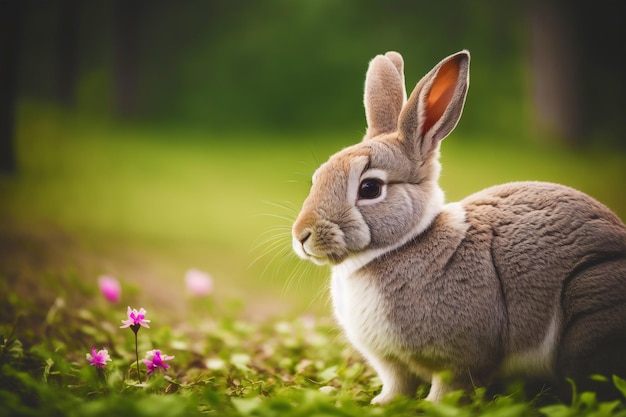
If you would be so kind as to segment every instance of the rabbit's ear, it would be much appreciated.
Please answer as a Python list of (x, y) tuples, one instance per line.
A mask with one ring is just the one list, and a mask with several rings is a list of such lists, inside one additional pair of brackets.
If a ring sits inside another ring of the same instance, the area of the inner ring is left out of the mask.
[(448, 57), (443, 60), (418, 82), (400, 116), (399, 121), (399, 130), (401, 138), (415, 152), (419, 152), (423, 158), (437, 148), (438, 143), (453, 130), (461, 116), (469, 84), (469, 67), (470, 55), (468, 51), (464, 50)]
[(366, 76), (364, 102), (367, 122), (368, 126), (366, 139), (385, 133), (394, 132), (397, 128), (399, 115), (406, 101), (406, 93), (404, 84), (403, 65), (402, 56), (396, 52), (388, 52), (384, 55), (378, 55), (370, 62)]

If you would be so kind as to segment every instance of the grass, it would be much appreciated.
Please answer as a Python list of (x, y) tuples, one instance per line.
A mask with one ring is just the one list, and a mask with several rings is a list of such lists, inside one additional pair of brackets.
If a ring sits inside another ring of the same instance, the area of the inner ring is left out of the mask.
[[(343, 349), (330, 320), (309, 316), (259, 323), (234, 319), (206, 305), (195, 305), (195, 312), (205, 314), (169, 327), (151, 317), (150, 329), (139, 329), (138, 336), (140, 353), (155, 348), (174, 356), (167, 371), (144, 375), (146, 367), (140, 364), (141, 384), (135, 366), (134, 339), (130, 330), (118, 328), (121, 319), (126, 318), (121, 304), (116, 307), (97, 300), (87, 308), (72, 308), (59, 296), (48, 311), (31, 305), (5, 286), (8, 302), (2, 305), (3, 315), (9, 312), (17, 313), (13, 324), (3, 323), (0, 329), (0, 416), (36, 415), (41, 416), (108, 416), (112, 415), (165, 416), (213, 415), (226, 416), (393, 416), (401, 415), (458, 416), (488, 415), (495, 416), (624, 416), (626, 411), (623, 401), (598, 402), (593, 393), (582, 393), (575, 396), (571, 404), (554, 404), (541, 406), (524, 398), (519, 390), (491, 399), (480, 388), (465, 401), (459, 393), (450, 394), (438, 406), (419, 400), (400, 398), (385, 407), (369, 406), (368, 402), (381, 385), (378, 380), (350, 349)], [(113, 360), (102, 370), (89, 366), (84, 356), (92, 347), (108, 349)], [(616, 378), (615, 382), (626, 395), (626, 381)]]
[[(290, 250), (289, 226), (307, 192), (311, 173), (328, 155), (358, 139), (359, 133), (322, 135), (275, 136), (268, 133), (203, 133), (182, 129), (111, 125), (88, 122), (48, 109), (26, 105), (19, 126), (20, 174), (0, 180), (0, 415), (151, 416), (222, 415), (291, 416), (482, 415), (505, 416), (626, 415), (624, 402), (600, 403), (591, 392), (576, 395), (572, 403), (543, 406), (515, 390), (491, 400), (480, 389), (467, 400), (454, 393), (438, 406), (419, 400), (399, 399), (385, 408), (366, 405), (380, 387), (378, 379), (343, 340), (329, 314), (326, 291), (326, 270), (296, 261)], [(505, 181), (532, 179), (561, 182), (588, 192), (626, 218), (626, 198), (620, 188), (626, 173), (625, 155), (599, 150), (583, 153), (545, 145), (472, 138), (457, 133), (444, 142), (442, 152), (442, 184), (450, 202), (488, 185)], [(152, 328), (139, 331), (139, 352), (157, 348), (174, 356), (169, 372), (149, 377), (145, 385), (138, 384), (132, 331), (118, 328), (127, 305), (148, 309)], [(185, 270), (195, 267), (212, 273), (216, 288), (210, 298), (196, 298), (186, 293), (182, 279)], [(106, 272), (122, 280), (122, 301), (109, 305), (97, 291), (96, 278)], [(87, 364), (84, 356), (93, 347), (109, 349), (113, 360), (101, 374)], [(624, 391), (624, 382), (618, 379), (613, 382)]]

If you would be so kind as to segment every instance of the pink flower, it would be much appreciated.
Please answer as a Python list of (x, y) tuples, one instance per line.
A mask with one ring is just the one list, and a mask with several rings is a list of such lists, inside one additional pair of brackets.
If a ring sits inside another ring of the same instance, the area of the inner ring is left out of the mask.
[(119, 281), (115, 278), (107, 275), (99, 276), (98, 282), (100, 290), (104, 297), (110, 302), (115, 303), (119, 302), (121, 294), (121, 289)]
[(146, 356), (143, 360), (143, 363), (148, 367), (147, 374), (154, 372), (157, 368), (167, 369), (171, 367), (164, 362), (174, 358), (174, 356), (162, 355), (160, 350), (151, 350), (146, 352)]
[(92, 347), (91, 353), (86, 353), (86, 358), (90, 365), (94, 366), (98, 368), (103, 368), (106, 366), (106, 362), (112, 361), (107, 350), (103, 349), (97, 352), (95, 347)]
[(185, 281), (188, 291), (197, 296), (206, 296), (210, 294), (213, 290), (213, 281), (210, 275), (197, 269), (191, 269), (185, 272)]
[(151, 321), (146, 319), (145, 320), (146, 310), (142, 308), (138, 311), (135, 309), (131, 309), (129, 305), (127, 309), (127, 313), (128, 319), (126, 320), (122, 320), (123, 325), (119, 328), (125, 328), (129, 327), (136, 332), (140, 326), (147, 328), (149, 328), (148, 323)]

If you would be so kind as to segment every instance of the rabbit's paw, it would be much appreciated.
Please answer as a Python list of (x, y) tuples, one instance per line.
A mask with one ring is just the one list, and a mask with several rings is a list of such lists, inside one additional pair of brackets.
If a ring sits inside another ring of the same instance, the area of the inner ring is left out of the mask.
[(383, 391), (378, 395), (371, 400), (371, 404), (374, 405), (382, 405), (387, 404), (393, 400), (397, 395), (397, 393)]
[(429, 393), (425, 400), (431, 402), (435, 404), (439, 403), (443, 396), (453, 390), (451, 387), (443, 382), (441, 377), (434, 374), (432, 378), (431, 387)]

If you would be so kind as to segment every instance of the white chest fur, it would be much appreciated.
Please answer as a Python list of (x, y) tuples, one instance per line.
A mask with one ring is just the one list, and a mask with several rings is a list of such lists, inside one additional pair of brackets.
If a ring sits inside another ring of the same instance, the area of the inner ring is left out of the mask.
[(361, 352), (375, 352), (382, 355), (396, 353), (394, 347), (400, 346), (393, 332), (393, 327), (386, 319), (387, 315), (379, 291), (367, 276), (362, 276), (362, 273), (345, 268), (335, 267), (333, 271), (331, 285), (331, 292), (336, 319), (343, 328), (350, 342)]

